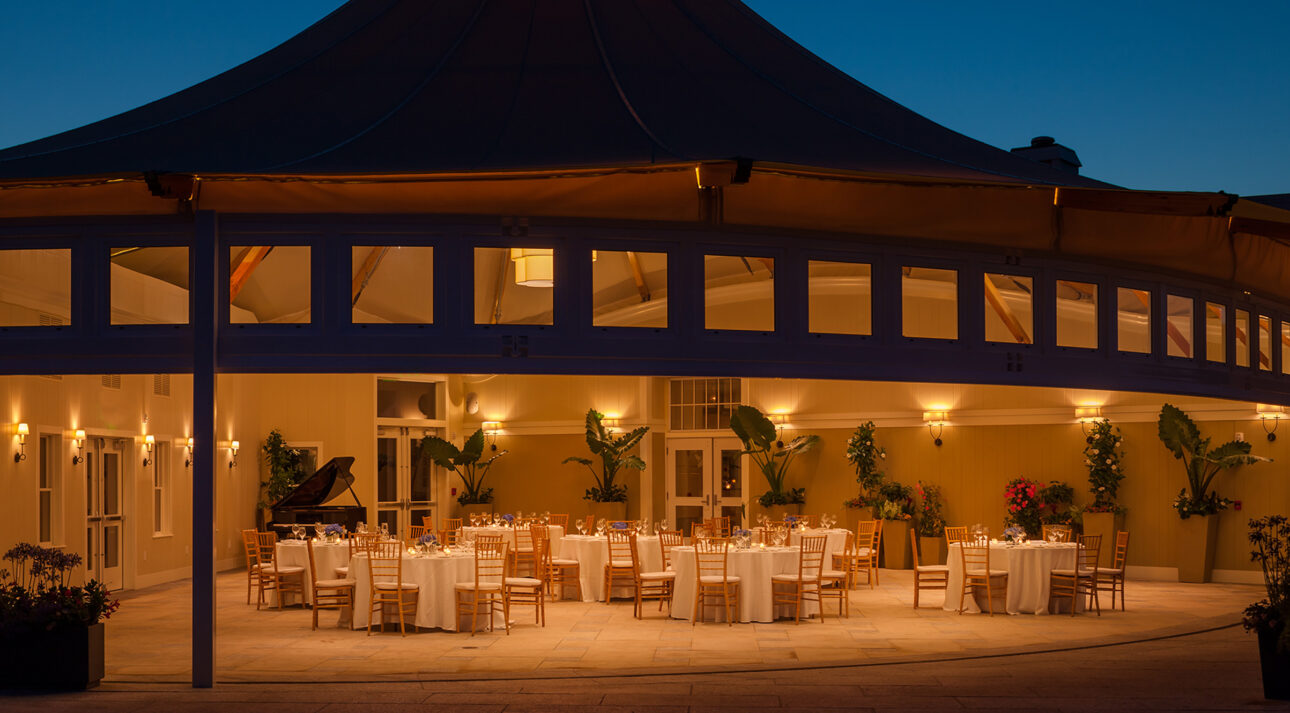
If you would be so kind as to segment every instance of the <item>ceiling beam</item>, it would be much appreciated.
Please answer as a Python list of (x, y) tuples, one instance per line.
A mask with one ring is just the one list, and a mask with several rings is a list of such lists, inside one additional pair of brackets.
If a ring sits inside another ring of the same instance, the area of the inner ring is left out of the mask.
[(389, 246), (377, 246), (370, 250), (359, 270), (353, 278), (351, 286), (351, 308), (356, 304), (375, 271), (389, 250)]
[(1020, 321), (1015, 315), (1008, 304), (1004, 300), (997, 287), (987, 274), (984, 278), (985, 298), (1003, 322), (1018, 344), (1032, 344), (1032, 339)]
[(510, 261), (510, 253), (508, 248), (502, 248), (500, 263), (495, 284), (493, 304), (490, 316), (490, 324), (499, 324), (502, 311), (502, 302), (506, 285), (506, 277), (508, 265)]
[(637, 253), (634, 251), (627, 251), (626, 255), (630, 265), (635, 283), (641, 298), (641, 302), (648, 302), (651, 298), (651, 294), (641, 267)]
[(252, 246), (243, 249), (234, 259), (230, 271), (230, 303), (236, 300), (238, 296), (249, 280), (251, 275), (273, 249), (273, 246)]

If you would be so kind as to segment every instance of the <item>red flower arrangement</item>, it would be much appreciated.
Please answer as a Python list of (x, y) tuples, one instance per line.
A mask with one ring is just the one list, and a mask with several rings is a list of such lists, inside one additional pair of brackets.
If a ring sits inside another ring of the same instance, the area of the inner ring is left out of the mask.
[(1022, 527), (1030, 537), (1039, 537), (1042, 528), (1040, 508), (1042, 502), (1039, 496), (1040, 484), (1021, 476), (1009, 482), (1005, 489), (1005, 499), (1008, 509), (1008, 514), (1005, 519), (1005, 524)]

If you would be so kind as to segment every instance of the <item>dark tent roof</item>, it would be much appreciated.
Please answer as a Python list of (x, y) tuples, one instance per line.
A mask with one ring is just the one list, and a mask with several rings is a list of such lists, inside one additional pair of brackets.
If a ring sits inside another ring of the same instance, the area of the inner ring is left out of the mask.
[(1244, 198), (1248, 200), (1284, 210), (1290, 210), (1290, 192), (1283, 194), (1273, 194), (1257, 196), (1245, 196)]
[(354, 0), (274, 50), (189, 89), (109, 119), (0, 152), (0, 178), (106, 175), (151, 171), (208, 174), (380, 174), (638, 165), (746, 157), (755, 161), (908, 176), (1065, 185), (1102, 185), (1093, 180), (1052, 169), (955, 133), (887, 99), (808, 52), (736, 0)]

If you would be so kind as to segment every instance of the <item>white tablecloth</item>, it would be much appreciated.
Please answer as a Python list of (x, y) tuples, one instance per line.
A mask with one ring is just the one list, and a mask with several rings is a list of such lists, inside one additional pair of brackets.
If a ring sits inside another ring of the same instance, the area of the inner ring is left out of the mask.
[[(460, 630), (455, 615), (455, 583), (474, 580), (474, 557), (470, 554), (411, 556), (404, 554), (403, 567), (403, 581), (420, 585), (414, 621), (417, 627), (429, 629), (436, 628), (452, 631)], [(366, 628), (371, 607), (368, 558), (364, 553), (351, 559), (350, 577), (356, 580), (353, 622), (354, 629)], [(495, 616), (494, 627), (501, 627), (505, 624), (500, 613)], [(469, 615), (463, 615), (464, 627), (469, 630)], [(385, 623), (397, 624), (397, 617)]]
[[(304, 568), (304, 598), (306, 603), (312, 604), (312, 591), (310, 575), (308, 548), (304, 540), (282, 540), (276, 544), (276, 555), (279, 567), (299, 566)], [(318, 580), (335, 579), (335, 568), (347, 565), (350, 560), (348, 543), (342, 541), (337, 543), (314, 542), (314, 558), (319, 569)], [(294, 594), (289, 594), (288, 599), (284, 604), (294, 604)], [(277, 593), (273, 591), (271, 605), (276, 606)]]
[[(1049, 614), (1050, 575), (1053, 569), (1074, 569), (1076, 556), (1076, 545), (1072, 543), (1033, 542), (1015, 546), (1000, 542), (992, 542), (990, 549), (990, 569), (1009, 571), (1006, 600), (1002, 609), (1010, 614), (1026, 613)], [(952, 612), (958, 609), (963, 580), (961, 548), (957, 543), (949, 546), (947, 559), (949, 574), (944, 609)], [(985, 592), (981, 591), (979, 602), (969, 595), (964, 602), (964, 611), (979, 612), (985, 600)], [(993, 608), (996, 612), (1001, 611), (997, 595)], [(1054, 608), (1060, 610), (1063, 603), (1054, 601)]]
[[(604, 569), (608, 559), (608, 538), (584, 535), (569, 535), (562, 538), (561, 547), (562, 557), (579, 561), (579, 573), (582, 586), (583, 600), (588, 602), (605, 600), (604, 583)], [(662, 556), (658, 536), (643, 536), (636, 539), (643, 572), (662, 571)], [(634, 597), (634, 590), (632, 586), (616, 587), (612, 596), (619, 597)]]
[[(462, 528), (462, 539), (472, 542), (478, 534), (501, 534), (508, 545), (508, 550), (513, 551), (516, 546), (515, 528), (499, 527), (472, 527), (468, 526)], [(552, 557), (560, 557), (561, 549), (561, 541), (564, 536), (564, 527), (551, 524), (548, 528), (548, 534), (552, 547)]]
[[(739, 592), (739, 622), (772, 622), (777, 617), (792, 617), (796, 613), (793, 605), (774, 607), (772, 593), (772, 576), (778, 574), (797, 574), (799, 566), (800, 549), (796, 547), (770, 548), (728, 551), (727, 575), (740, 577)], [(673, 567), (677, 573), (672, 611), (673, 618), (688, 619), (692, 617), (696, 594), (696, 561), (693, 547), (680, 547), (672, 550)], [(816, 615), (820, 612), (817, 603), (808, 600), (804, 605), (803, 615)], [(725, 621), (724, 611), (718, 608), (715, 615), (719, 621)], [(708, 609), (704, 616), (712, 617), (714, 609)]]

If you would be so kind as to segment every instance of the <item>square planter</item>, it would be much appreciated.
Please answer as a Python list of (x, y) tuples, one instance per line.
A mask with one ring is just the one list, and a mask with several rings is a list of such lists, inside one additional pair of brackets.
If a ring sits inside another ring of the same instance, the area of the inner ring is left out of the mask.
[(923, 566), (942, 565), (946, 564), (946, 542), (943, 536), (935, 537), (919, 536), (919, 564)]
[(96, 687), (104, 676), (104, 624), (100, 622), (90, 626), (63, 626), (50, 631), (32, 632), (9, 638), (0, 638), (0, 689), (42, 689), (81, 690)]
[(882, 566), (889, 569), (912, 569), (911, 541), (910, 537), (911, 521), (905, 520), (883, 520), (882, 525), (882, 537), (881, 548), (883, 560)]
[(1276, 644), (1281, 631), (1274, 631), (1257, 630), (1264, 698), (1274, 700), (1290, 700), (1290, 653), (1277, 653)]
[(1210, 582), (1216, 547), (1218, 515), (1210, 515), (1200, 516), (1194, 515), (1180, 521), (1179, 551), (1177, 557), (1179, 582), (1198, 583)]
[(619, 521), (627, 520), (627, 502), (603, 502), (589, 501), (589, 513), (595, 516), (596, 520), (604, 519), (608, 522)]

